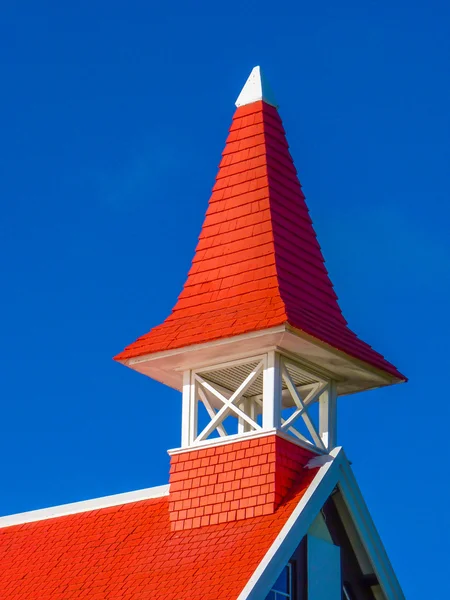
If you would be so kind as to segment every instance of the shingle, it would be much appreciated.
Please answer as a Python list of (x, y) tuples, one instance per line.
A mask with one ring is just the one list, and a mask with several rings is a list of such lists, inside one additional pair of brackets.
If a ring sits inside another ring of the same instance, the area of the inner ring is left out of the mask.
[(260, 101), (237, 108), (234, 116), (192, 265), (185, 286), (171, 314), (164, 322), (130, 345), (114, 358), (121, 360), (152, 353), (215, 340), (288, 323), (294, 327), (348, 354), (402, 379), (397, 369), (350, 330), (340, 308), (320, 249), (278, 112), (274, 107)]
[(222, 523), (220, 514), (191, 519), (197, 529), (171, 530), (168, 497), (149, 500), (16, 526), (0, 529), (0, 599), (6, 600), (129, 600), (134, 598), (157, 600), (229, 600), (237, 597), (251, 576), (304, 493), (313, 475), (311, 470), (297, 485), (295, 493), (272, 514), (263, 515), (264, 510), (250, 507), (244, 520)]

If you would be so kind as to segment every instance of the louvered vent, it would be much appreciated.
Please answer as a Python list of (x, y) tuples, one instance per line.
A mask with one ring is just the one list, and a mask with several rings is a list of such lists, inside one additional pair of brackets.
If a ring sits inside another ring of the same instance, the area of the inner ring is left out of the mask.
[[(213, 384), (219, 385), (233, 393), (257, 366), (259, 361), (249, 363), (231, 366), (225, 368), (199, 373), (203, 378)], [(317, 379), (307, 374), (298, 368), (292, 363), (286, 362), (286, 368), (291, 378), (296, 386), (301, 386), (316, 383)], [(244, 397), (251, 397), (263, 394), (263, 374), (261, 373), (250, 387), (245, 392)], [(283, 390), (287, 387), (283, 379), (282, 384)]]

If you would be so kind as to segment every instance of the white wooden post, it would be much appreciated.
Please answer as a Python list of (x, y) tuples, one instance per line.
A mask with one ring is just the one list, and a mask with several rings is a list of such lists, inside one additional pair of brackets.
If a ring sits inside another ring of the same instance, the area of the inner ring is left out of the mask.
[(251, 419), (255, 422), (257, 422), (258, 408), (258, 406), (256, 402), (251, 398), (248, 399), (249, 407), (248, 413)]
[(327, 390), (320, 396), (319, 403), (319, 433), (326, 450), (331, 451), (336, 446), (337, 440), (337, 402), (336, 385), (334, 381), (330, 381)]
[(195, 381), (193, 376), (191, 374), (191, 383), (190, 406), (190, 424), (189, 428), (190, 436), (189, 445), (192, 445), (198, 434), (198, 383)]
[[(249, 424), (243, 419), (240, 416), (238, 419), (238, 432), (239, 434), (244, 433), (250, 430)], [(240, 410), (241, 410), (248, 415), (249, 415), (248, 409), (249, 405), (248, 398), (244, 398), (240, 404), (239, 405)]]
[[(257, 418), (256, 410), (257, 406), (252, 398), (244, 398), (242, 402), (239, 406), (240, 409), (254, 421), (256, 422)], [(250, 432), (252, 429), (251, 425), (243, 419), (239, 417), (238, 420), (238, 433), (243, 433)]]
[(192, 376), (191, 371), (183, 371), (182, 414), (182, 428), (181, 445), (183, 448), (188, 447), (191, 445), (196, 436), (197, 426), (197, 405), (195, 395), (195, 386), (192, 380)]
[(267, 355), (263, 378), (263, 414), (262, 419), (263, 429), (267, 430), (281, 427), (281, 382), (280, 355), (274, 351), (270, 351)]

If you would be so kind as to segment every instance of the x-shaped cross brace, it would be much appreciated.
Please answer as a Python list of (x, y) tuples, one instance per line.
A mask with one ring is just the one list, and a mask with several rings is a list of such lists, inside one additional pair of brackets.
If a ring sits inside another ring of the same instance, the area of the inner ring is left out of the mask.
[[(264, 363), (262, 360), (252, 371), (241, 384), (235, 392), (228, 398), (227, 398), (205, 379), (196, 374), (194, 376), (198, 384), (212, 394), (224, 404), (218, 412), (214, 414), (209, 423), (198, 436), (195, 441), (202, 441), (206, 439), (222, 422), (232, 412), (250, 425), (253, 429), (258, 430), (263, 429), (254, 420), (243, 412), (236, 404), (242, 397), (246, 391), (252, 384), (264, 367)], [(212, 416), (206, 404), (205, 405), (211, 417)]]

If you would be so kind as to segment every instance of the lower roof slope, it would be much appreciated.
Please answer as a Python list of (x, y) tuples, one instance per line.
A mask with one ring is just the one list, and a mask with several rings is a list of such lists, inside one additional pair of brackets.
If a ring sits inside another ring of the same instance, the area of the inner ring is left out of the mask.
[(231, 600), (237, 598), (307, 489), (318, 469), (307, 471), (288, 500), (273, 514), (188, 530), (171, 532), (167, 497), (153, 499), (14, 526), (0, 529), (0, 599), (5, 600), (195, 600)]
[(114, 358), (123, 361), (139, 356), (198, 344), (287, 324), (345, 353), (403, 380), (404, 376), (380, 354), (360, 339), (349, 328), (339, 306), (312, 223), (277, 109), (262, 100), (238, 107), (235, 113), (188, 278), (171, 314), (164, 322), (130, 345)]

